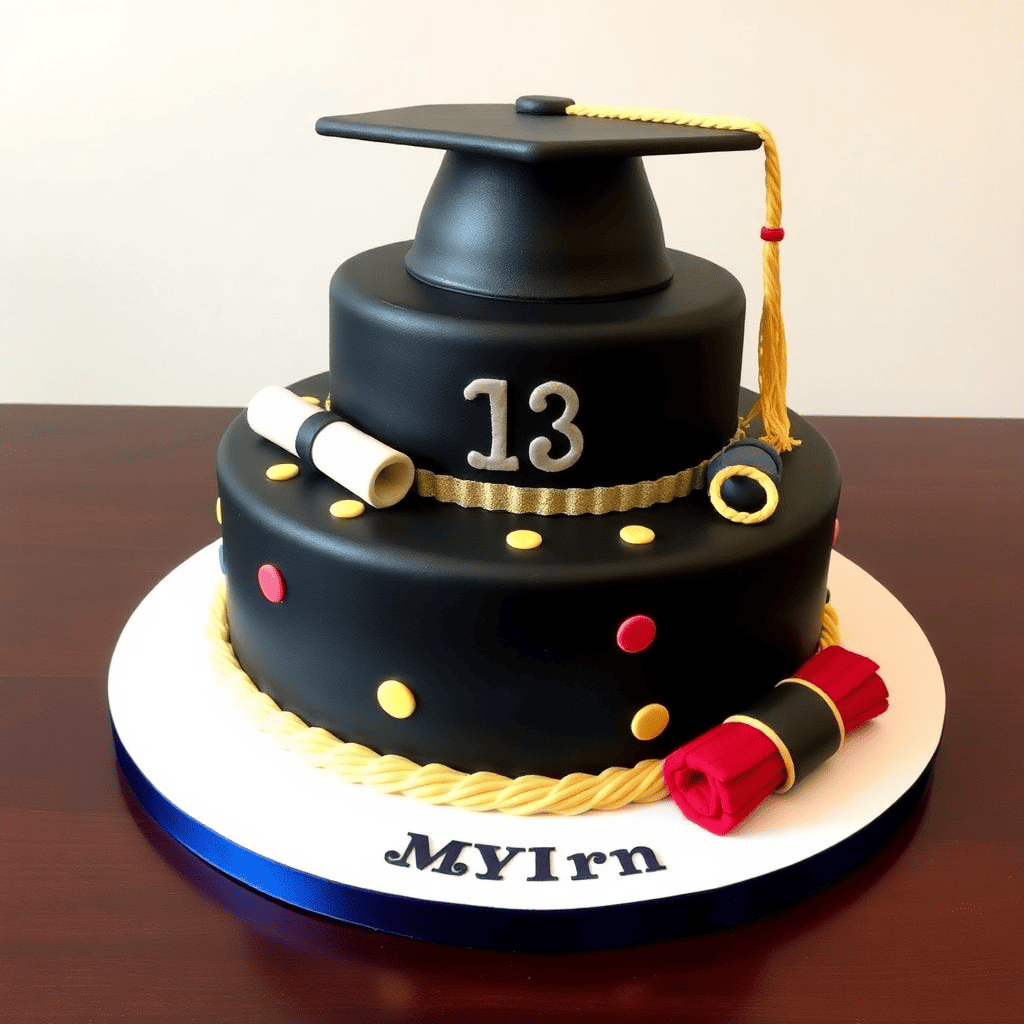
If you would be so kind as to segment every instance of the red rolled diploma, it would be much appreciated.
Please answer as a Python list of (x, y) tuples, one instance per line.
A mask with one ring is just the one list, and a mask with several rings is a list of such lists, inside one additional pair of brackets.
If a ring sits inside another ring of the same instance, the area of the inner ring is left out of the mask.
[[(663, 762), (663, 776), (670, 795), (688, 819), (720, 836), (735, 828), (772, 793), (792, 783), (792, 762), (788, 765), (776, 742), (757, 728), (744, 722), (726, 721), (673, 752)], [(804, 681), (827, 695), (842, 721), (840, 738), (881, 713), (888, 707), (888, 691), (877, 673), (878, 665), (869, 659), (833, 645), (818, 652), (795, 672), (792, 679)]]

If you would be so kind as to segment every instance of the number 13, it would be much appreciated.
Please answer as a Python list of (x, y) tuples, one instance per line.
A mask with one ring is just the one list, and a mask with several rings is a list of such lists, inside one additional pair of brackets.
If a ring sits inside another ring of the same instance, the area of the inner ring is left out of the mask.
[[(552, 442), (548, 437), (540, 436), (533, 439), (528, 448), (530, 462), (543, 472), (559, 472), (572, 466), (580, 458), (583, 448), (583, 435), (573, 421), (579, 410), (579, 397), (573, 388), (563, 382), (549, 381), (535, 388), (529, 398), (529, 408), (535, 412), (542, 412), (546, 409), (549, 397), (553, 395), (562, 399), (565, 409), (552, 423), (553, 429), (567, 438), (570, 450), (555, 459), (550, 457)], [(491, 451), (486, 455), (474, 450), (467, 454), (467, 463), (475, 469), (498, 471), (514, 471), (519, 469), (519, 458), (507, 455), (507, 410), (508, 382), (502, 379), (480, 378), (471, 382), (464, 390), (464, 397), (470, 401), (484, 394), (489, 398), (491, 415)]]

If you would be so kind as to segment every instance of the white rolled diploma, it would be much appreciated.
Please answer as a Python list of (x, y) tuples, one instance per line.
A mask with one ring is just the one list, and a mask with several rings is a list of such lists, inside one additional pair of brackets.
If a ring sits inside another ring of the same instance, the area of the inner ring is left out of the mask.
[[(311, 447), (311, 460), (317, 469), (376, 508), (384, 508), (395, 504), (405, 497), (414, 482), (415, 470), (410, 458), (366, 434), (340, 418), (336, 418), (317, 433)], [(262, 389), (254, 395), (247, 408), (247, 423), (256, 433), (298, 457), (295, 444), (296, 435), (304, 422), (321, 411), (284, 387), (272, 385)]]

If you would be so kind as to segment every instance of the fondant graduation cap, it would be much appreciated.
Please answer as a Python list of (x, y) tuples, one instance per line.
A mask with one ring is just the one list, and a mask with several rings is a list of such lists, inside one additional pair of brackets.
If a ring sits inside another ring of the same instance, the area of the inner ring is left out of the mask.
[(762, 229), (764, 293), (758, 341), (760, 397), (746, 419), (759, 412), (764, 426), (763, 439), (780, 452), (794, 447), (785, 401), (786, 347), (781, 311), (778, 244), (782, 240), (780, 163), (772, 135), (760, 121), (672, 110), (590, 106), (559, 97), (525, 96), (508, 105), (421, 106), (319, 119), (316, 126), (319, 134), (442, 149), (446, 152), (405, 260), (409, 274), (435, 287), (494, 298), (533, 301), (616, 299), (652, 292), (667, 285), (672, 276), (659, 216), (641, 160), (644, 155), (764, 149), (766, 212)]
[(432, 105), (322, 118), (315, 124), (319, 134), (447, 150), (426, 202), (405, 266), (414, 277), (441, 288), (499, 298), (540, 301), (612, 298), (654, 291), (672, 279), (660, 219), (640, 157), (645, 155), (757, 149), (762, 139), (754, 132), (595, 116), (568, 116), (576, 105), (566, 97), (524, 96), (514, 104)]

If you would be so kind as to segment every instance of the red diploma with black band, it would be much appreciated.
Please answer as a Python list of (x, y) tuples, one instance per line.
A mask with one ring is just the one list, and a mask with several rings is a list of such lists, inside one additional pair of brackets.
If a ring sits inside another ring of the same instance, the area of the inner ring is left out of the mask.
[(783, 792), (839, 750), (847, 734), (887, 709), (889, 695), (873, 661), (837, 645), (822, 649), (760, 701), (672, 753), (664, 760), (663, 773), (669, 793), (688, 819), (721, 836), (732, 830), (774, 792)]

